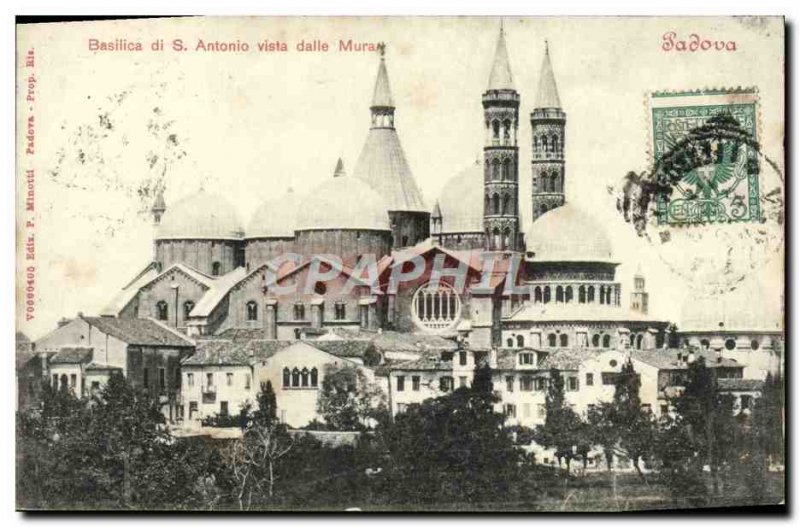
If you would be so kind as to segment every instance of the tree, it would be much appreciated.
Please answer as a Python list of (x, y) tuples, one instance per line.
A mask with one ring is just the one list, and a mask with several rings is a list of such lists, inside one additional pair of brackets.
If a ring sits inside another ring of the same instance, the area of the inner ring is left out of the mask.
[(718, 494), (720, 489), (719, 470), (734, 457), (734, 448), (737, 425), (733, 415), (733, 399), (731, 395), (718, 393), (716, 374), (713, 369), (706, 367), (704, 359), (700, 357), (688, 366), (686, 388), (676, 400), (675, 407), (680, 418), (679, 423), (687, 428), (686, 432), (696, 456), (711, 469), (714, 494)]
[(615, 454), (629, 458), (643, 481), (647, 484), (647, 479), (641, 469), (641, 460), (648, 458), (652, 451), (655, 429), (655, 424), (651, 412), (642, 408), (639, 392), (641, 381), (633, 366), (632, 361), (628, 360), (623, 365), (620, 372), (616, 377), (614, 397), (611, 402), (601, 403), (589, 412), (588, 418), (591, 425), (592, 442), (603, 448), (609, 470)]
[(546, 415), (544, 425), (536, 428), (536, 442), (546, 448), (554, 448), (560, 466), (562, 459), (566, 461), (567, 472), (569, 472), (571, 461), (577, 452), (577, 448), (582, 434), (582, 423), (580, 417), (566, 404), (564, 392), (564, 380), (559, 371), (554, 368), (550, 370), (549, 377), (548, 391), (545, 403)]
[(363, 430), (371, 427), (375, 422), (380, 420), (386, 411), (385, 396), (378, 386), (368, 381), (365, 374), (359, 368), (349, 365), (338, 366), (334, 365), (327, 365), (317, 404), (317, 411), (322, 416), (329, 428), (333, 430), (346, 431)]
[(396, 499), (406, 503), (461, 501), (484, 501), (494, 499), (508, 499), (508, 493), (516, 488), (514, 484), (519, 476), (521, 452), (514, 444), (511, 432), (504, 426), (505, 416), (493, 408), (499, 399), (493, 392), (491, 386), (491, 370), (484, 366), (476, 370), (472, 386), (460, 388), (449, 394), (410, 405), (406, 411), (397, 415), (394, 422), (380, 428), (379, 432), (388, 452)]
[(242, 438), (233, 443), (228, 453), (228, 459), (233, 471), (233, 476), (236, 486), (236, 498), (241, 510), (249, 510), (255, 493), (257, 499), (265, 493), (271, 500), (275, 495), (276, 465), (292, 448), (294, 443), (285, 424), (279, 422), (276, 416), (277, 411), (276, 398), (271, 382), (267, 381), (262, 387), (257, 399), (258, 407), (243, 434)]

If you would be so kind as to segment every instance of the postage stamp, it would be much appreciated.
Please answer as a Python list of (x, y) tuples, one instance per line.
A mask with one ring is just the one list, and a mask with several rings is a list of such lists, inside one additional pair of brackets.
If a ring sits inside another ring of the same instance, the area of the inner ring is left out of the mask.
[(661, 183), (672, 184), (672, 196), (661, 192), (656, 197), (657, 216), (659, 225), (675, 225), (728, 222), (758, 222), (760, 218), (759, 193), (758, 124), (758, 94), (754, 88), (724, 90), (704, 90), (693, 92), (656, 92), (651, 95), (652, 146), (656, 176)]

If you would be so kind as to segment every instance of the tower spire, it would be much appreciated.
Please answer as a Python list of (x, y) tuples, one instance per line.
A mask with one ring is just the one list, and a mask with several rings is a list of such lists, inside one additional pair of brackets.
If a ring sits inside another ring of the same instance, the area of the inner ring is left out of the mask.
[(342, 157), (339, 157), (334, 172), (333, 176), (334, 178), (338, 177), (342, 177), (346, 175), (343, 162), (341, 158)]
[(556, 82), (551, 62), (549, 50), (549, 42), (545, 39), (545, 51), (540, 76), (535, 108), (561, 108), (561, 105)]
[(515, 90), (505, 39), (503, 23), (501, 19), (499, 32), (494, 59), (489, 79), (487, 90)]
[(394, 108), (394, 104), (393, 100), (387, 71), (385, 63), (385, 51), (386, 47), (384, 43), (380, 43), (378, 46), (380, 57), (379, 67), (375, 83), (371, 108)]

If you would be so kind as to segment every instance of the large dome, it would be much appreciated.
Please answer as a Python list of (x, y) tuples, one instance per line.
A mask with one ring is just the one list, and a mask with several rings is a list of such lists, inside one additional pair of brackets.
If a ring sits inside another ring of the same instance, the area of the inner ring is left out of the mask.
[(346, 229), (369, 230), (391, 230), (385, 201), (362, 180), (345, 175), (337, 169), (337, 175), (329, 179), (311, 191), (301, 202), (298, 208), (297, 230), (327, 230)]
[(533, 253), (533, 259), (538, 262), (613, 262), (612, 247), (609, 239), (599, 223), (571, 204), (567, 203), (544, 214), (533, 222), (526, 235), (527, 253)]
[(280, 197), (265, 201), (257, 208), (248, 225), (245, 235), (246, 239), (261, 238), (286, 238), (293, 237), (296, 226), (298, 199), (294, 192), (290, 190)]
[(196, 193), (182, 199), (167, 207), (157, 231), (156, 239), (242, 239), (242, 227), (235, 209), (229, 202), (220, 196), (200, 190)]
[(439, 199), (439, 203), (442, 214), (442, 234), (460, 233), (483, 232), (483, 200), (484, 176), (482, 164), (477, 161), (469, 167), (450, 179), (444, 186)]

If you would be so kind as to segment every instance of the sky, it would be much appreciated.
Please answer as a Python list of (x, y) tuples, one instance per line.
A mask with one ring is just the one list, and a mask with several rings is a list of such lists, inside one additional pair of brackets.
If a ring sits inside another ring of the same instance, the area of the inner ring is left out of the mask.
[[(395, 123), (410, 166), (430, 208), (446, 182), (480, 157), (484, 141), (481, 95), (486, 88), (499, 26), (497, 18), (195, 18), (32, 25), (18, 29), (18, 150), (24, 145), (28, 114), (35, 114), (35, 155), (18, 154), (18, 328), (35, 339), (53, 328), (61, 317), (96, 313), (151, 259), (153, 227), (149, 211), (155, 185), (164, 180), (166, 206), (202, 187), (235, 205), (244, 226), (259, 203), (282, 194), (289, 186), (303, 194), (330, 177), (339, 156), (351, 172), (366, 136), (370, 120), (369, 105), (378, 63), (377, 52), (336, 52), (338, 40), (387, 44), (387, 65), (396, 108)], [(756, 86), (759, 94), (759, 137), (764, 158), (775, 163), (760, 175), (762, 196), (783, 190), (783, 26), (780, 19), (708, 18), (504, 18), (504, 23), (514, 83), (520, 94), (520, 197), (523, 231), (530, 226), (530, 115), (547, 39), (566, 121), (566, 198), (592, 216), (612, 239), (626, 306), (634, 272), (640, 267), (647, 279), (652, 315), (679, 322), (685, 307), (710, 296), (725, 304), (720, 289), (738, 290), (737, 308), (781, 314), (783, 286), (783, 249), (782, 204), (766, 203), (774, 213), (762, 224), (672, 229), (667, 244), (654, 225), (650, 239), (639, 237), (616, 211), (616, 199), (625, 173), (649, 169), (648, 94), (654, 91)], [(35, 169), (36, 307), (34, 320), (26, 321), (23, 312), (25, 219), (25, 169)], [(664, 35), (672, 30), (679, 39), (699, 38), (736, 43), (736, 51), (663, 51)], [(180, 38), (192, 49), (198, 40), (250, 44), (250, 52), (171, 51), (170, 40)], [(142, 43), (143, 51), (90, 51), (89, 39), (113, 43)], [(301, 42), (328, 42), (331, 52), (298, 52), (294, 46)], [(258, 41), (286, 42), (288, 52), (258, 52)], [(25, 101), (31, 73), (35, 75), (35, 102)], [(25, 54), (33, 48), (36, 66), (26, 69)], [(166, 50), (152, 51), (150, 44), (164, 38)]]

